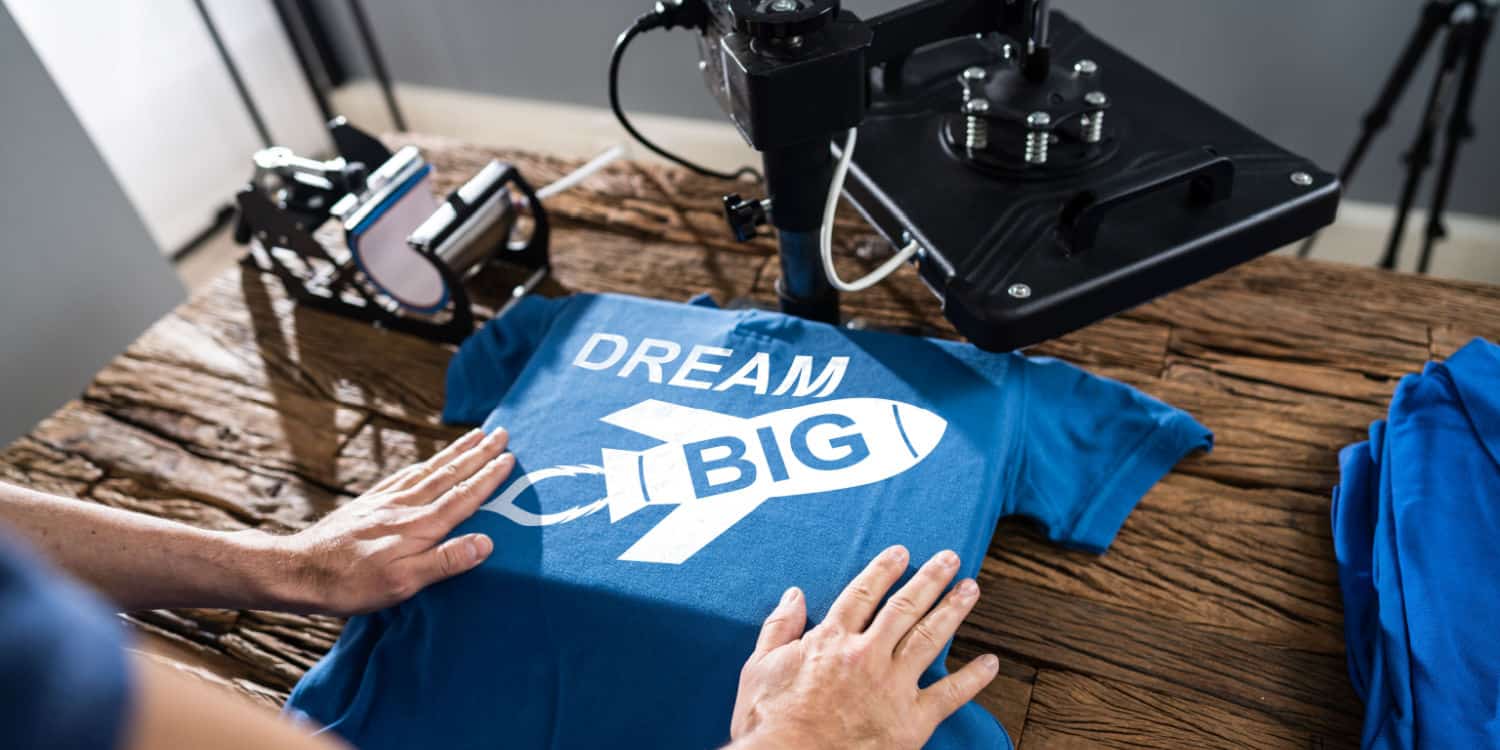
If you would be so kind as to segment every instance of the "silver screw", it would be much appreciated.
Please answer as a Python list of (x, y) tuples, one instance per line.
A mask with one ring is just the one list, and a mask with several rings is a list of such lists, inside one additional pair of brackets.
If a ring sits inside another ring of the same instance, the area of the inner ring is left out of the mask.
[(968, 155), (972, 158), (977, 152), (988, 148), (989, 126), (987, 115), (990, 109), (990, 102), (985, 99), (972, 99), (964, 104), (965, 122), (965, 144)]
[[(1105, 114), (1101, 109), (1084, 116), (1081, 121), (1084, 142), (1093, 144), (1101, 142), (1103, 134), (1103, 126)], [(1084, 100), (1087, 105), (1097, 108), (1103, 107), (1109, 103), (1107, 96), (1100, 91), (1092, 91), (1085, 95)]]
[(1033, 164), (1044, 164), (1047, 160), (1050, 135), (1047, 129), (1051, 123), (1050, 115), (1045, 112), (1037, 111), (1032, 113), (1027, 117), (1026, 124), (1028, 128), (1025, 145), (1025, 162)]
[(774, 12), (791, 12), (801, 10), (801, 5), (795, 0), (776, 0), (770, 4), (769, 9)]
[(1026, 299), (1030, 297), (1032, 293), (1031, 287), (1023, 283), (1018, 283), (1010, 286), (1007, 291), (1012, 298), (1019, 299)]
[(1305, 172), (1298, 171), (1293, 173), (1290, 177), (1291, 181), (1297, 186), (1306, 187), (1312, 185), (1314, 180), (1311, 175)]
[(1089, 59), (1081, 59), (1074, 64), (1073, 69), (1074, 74), (1078, 76), (1086, 77), (1095, 75), (1098, 71), (1098, 67), (1096, 63)]

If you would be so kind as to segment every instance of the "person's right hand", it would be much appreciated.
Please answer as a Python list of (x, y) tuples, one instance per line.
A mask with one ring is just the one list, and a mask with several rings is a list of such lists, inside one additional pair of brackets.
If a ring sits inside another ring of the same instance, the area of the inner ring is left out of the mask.
[(978, 694), (998, 673), (998, 659), (993, 655), (980, 656), (960, 670), (923, 690), (917, 679), (934, 660), (978, 599), (975, 581), (964, 579), (934, 609), (933, 605), (959, 569), (958, 555), (946, 550), (929, 561), (881, 608), (880, 601), (907, 568), (908, 552), (900, 546), (887, 549), (866, 567), (836, 599), (824, 621), (806, 633), (806, 603), (800, 589), (790, 588), (764, 624), (755, 650), (743, 668), (731, 728), (734, 750), (777, 748), (856, 748), (874, 750), (917, 750), (928, 740), (938, 724)]

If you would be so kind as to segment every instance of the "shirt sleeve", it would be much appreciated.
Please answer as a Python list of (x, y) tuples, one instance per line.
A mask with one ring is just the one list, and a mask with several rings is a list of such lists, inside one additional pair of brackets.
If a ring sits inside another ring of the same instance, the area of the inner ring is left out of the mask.
[(127, 714), (129, 681), (122, 629), (112, 614), (95, 597), (59, 573), (49, 569), (8, 535), (0, 532), (0, 733), (7, 748), (62, 750), (119, 747)]
[(526, 295), (504, 314), (488, 323), (465, 341), (451, 362), (447, 373), (444, 421), (453, 424), (481, 424), (514, 383), (544, 338), (549, 327), (566, 301)]
[(1019, 386), (1012, 403), (1022, 415), (1013, 442), (1013, 485), (1005, 506), (1008, 514), (1029, 516), (1040, 523), (1052, 541), (1103, 553), (1139, 499), (1184, 456), (1195, 449), (1211, 450), (1212, 434), (1187, 414), (1122, 383), (1095, 376), (1058, 360), (1017, 357), (1011, 381)]

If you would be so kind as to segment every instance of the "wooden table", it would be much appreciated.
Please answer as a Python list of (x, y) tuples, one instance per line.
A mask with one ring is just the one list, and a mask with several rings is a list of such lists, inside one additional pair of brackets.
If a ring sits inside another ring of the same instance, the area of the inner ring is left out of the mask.
[[(1328, 497), (1337, 479), (1336, 452), (1383, 415), (1398, 378), (1454, 351), (1472, 336), (1500, 337), (1500, 289), (1270, 256), (1036, 349), (1143, 389), (1194, 414), (1218, 436), (1214, 454), (1189, 459), (1147, 495), (1104, 557), (1057, 549), (1019, 523), (1003, 522), (979, 578), (986, 595), (958, 637), (957, 657), (993, 650), (1002, 656), (1002, 675), (982, 698), (1024, 748), (1161, 747), (1355, 747), (1361, 710), (1345, 675), (1338, 582), (1329, 533)], [(270, 279), (235, 269), (158, 323), (100, 373), (83, 394), (0, 453), (0, 479), (212, 528), (290, 530), (304, 526), (388, 472), (429, 455), (459, 432), (439, 422), (449, 348), (292, 306)], [(775, 248), (768, 239), (741, 245), (728, 240), (716, 206), (725, 185), (668, 169), (622, 163), (548, 204), (554, 219), (555, 290), (615, 291), (678, 300), (701, 291), (774, 303)], [(277, 703), (338, 635), (338, 619), (192, 609), (128, 614), (156, 651), (265, 702)], [(934, 300), (909, 269), (869, 293), (845, 297), (845, 310), (879, 324), (920, 325), (951, 337)], [(412, 138), (437, 165), (445, 192), (496, 154), (518, 164), (534, 183), (547, 183), (576, 163), (519, 152), (492, 152), (429, 138)], [(860, 252), (880, 241), (850, 212), (837, 233), (846, 277), (872, 265)]]

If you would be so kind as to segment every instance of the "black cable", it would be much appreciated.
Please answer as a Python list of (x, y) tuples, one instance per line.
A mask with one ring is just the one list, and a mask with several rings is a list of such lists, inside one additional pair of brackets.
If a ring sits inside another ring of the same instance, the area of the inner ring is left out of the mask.
[(711, 169), (672, 153), (657, 145), (635, 128), (620, 105), (618, 86), (619, 69), (623, 55), (631, 41), (643, 31), (665, 25), (661, 19), (654, 14), (648, 14), (640, 18), (618, 37), (613, 50), (609, 70), (609, 91), (610, 105), (617, 120), (632, 138), (651, 151), (672, 162), (701, 175), (726, 180), (737, 180), (742, 176), (749, 175), (758, 182), (764, 182), (764, 177), (755, 169), (747, 165), (732, 173)]

